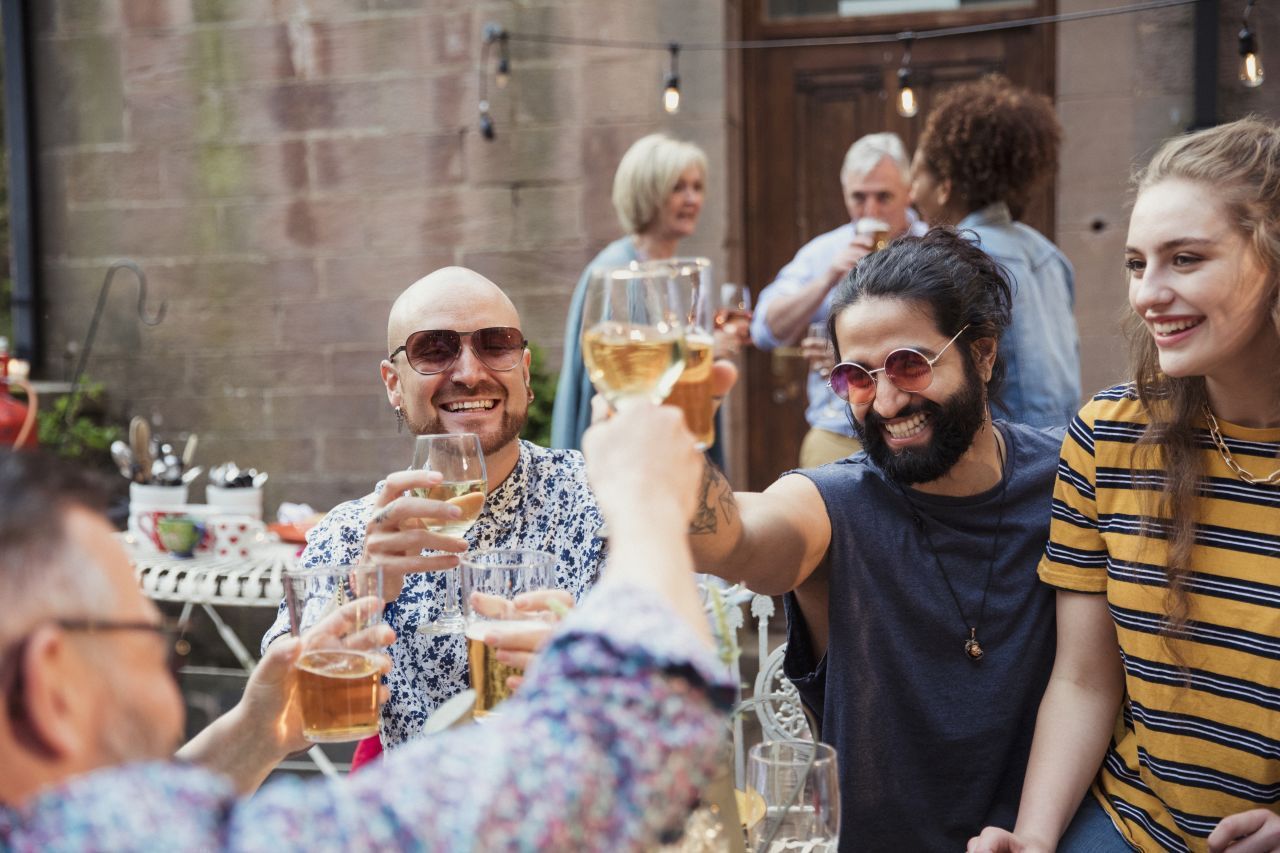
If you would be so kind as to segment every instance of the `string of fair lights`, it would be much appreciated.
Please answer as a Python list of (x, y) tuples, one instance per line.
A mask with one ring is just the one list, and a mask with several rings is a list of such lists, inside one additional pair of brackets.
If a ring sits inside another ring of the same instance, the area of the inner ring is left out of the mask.
[[(916, 117), (920, 104), (913, 88), (912, 51), (914, 43), (941, 38), (1130, 14), (1194, 4), (1200, 0), (1149, 0), (1131, 5), (929, 30), (830, 37), (708, 42), (664, 42), (511, 32), (492, 22), (484, 26), (478, 90), (479, 128), (484, 139), (491, 140), (497, 137), (488, 95), (489, 68), (495, 48), (497, 52), (493, 73), (494, 85), (500, 90), (507, 88), (513, 71), (509, 44), (516, 42), (545, 45), (608, 48), (625, 50), (666, 52), (668, 57), (660, 94), (662, 107), (667, 114), (678, 114), (681, 104), (679, 57), (682, 51), (722, 51), (839, 46), (898, 43), (902, 45), (902, 58), (897, 73), (896, 107), (899, 115), (907, 118)], [(1255, 89), (1264, 82), (1264, 73), (1257, 36), (1250, 19), (1256, 0), (1246, 0), (1237, 37), (1239, 57), (1238, 76), (1242, 85)]]

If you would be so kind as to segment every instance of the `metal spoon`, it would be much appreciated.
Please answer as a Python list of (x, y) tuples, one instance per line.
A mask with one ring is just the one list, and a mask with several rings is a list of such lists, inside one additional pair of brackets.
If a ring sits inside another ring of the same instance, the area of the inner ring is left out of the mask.
[(132, 452), (127, 444), (121, 440), (117, 440), (112, 442), (110, 449), (111, 455), (121, 474), (128, 479), (133, 479), (133, 467), (134, 461)]

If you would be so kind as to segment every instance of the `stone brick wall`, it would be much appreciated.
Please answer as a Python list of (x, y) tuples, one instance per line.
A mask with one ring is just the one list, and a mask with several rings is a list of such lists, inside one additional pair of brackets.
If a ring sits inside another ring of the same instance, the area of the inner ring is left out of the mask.
[[(521, 309), (529, 335), (557, 368), (567, 299), (583, 264), (619, 231), (608, 199), (613, 170), (625, 147), (642, 134), (661, 128), (704, 145), (712, 162), (709, 197), (699, 232), (683, 249), (712, 257), (727, 280), (741, 278), (742, 164), (738, 55), (688, 51), (680, 57), (684, 102), (679, 117), (666, 117), (657, 104), (664, 53), (512, 43), (513, 77), (507, 90), (490, 90), (498, 139), (482, 141), (475, 125), (480, 33), (489, 20), (519, 32), (688, 41), (733, 38), (740, 32), (741, 0), (483, 0), (47, 0), (32, 5), (47, 376), (69, 375), (68, 346), (82, 339), (105, 266), (122, 255), (141, 261), (170, 313), (157, 329), (137, 324), (130, 282), (118, 278), (89, 371), (109, 385), (113, 414), (151, 416), (163, 432), (200, 431), (205, 464), (229, 458), (272, 471), (268, 501), (305, 500), (320, 506), (363, 492), (374, 478), (406, 460), (377, 377), (386, 311), (394, 295), (420, 275), (450, 262), (472, 266), (504, 286)], [(1058, 182), (1056, 239), (1076, 266), (1086, 394), (1124, 377), (1126, 357), (1117, 324), (1127, 302), (1121, 259), (1130, 200), (1125, 176), (1192, 119), (1192, 16), (1187, 8), (1059, 25), (1057, 32), (1057, 104), (1066, 132)], [(1280, 114), (1280, 85), (1245, 91), (1234, 83), (1239, 8), (1221, 4), (1219, 114)], [(1264, 52), (1280, 31), (1280, 13), (1263, 3), (1254, 10)], [(743, 394), (730, 398), (730, 436), (741, 434)], [(1112, 5), (1108, 0), (1061, 0), (1062, 12)], [(742, 472), (742, 447), (730, 445), (736, 473)]]
[[(1127, 349), (1120, 331), (1120, 318), (1128, 312), (1127, 279), (1121, 264), (1133, 198), (1129, 177), (1146, 162), (1164, 140), (1184, 132), (1194, 120), (1194, 22), (1192, 9), (1187, 7), (1063, 24), (1058, 27), (1057, 105), (1065, 133), (1057, 191), (1057, 241), (1075, 266), (1077, 277), (1077, 320), (1080, 328), (1084, 391), (1086, 395), (1127, 378)], [(1237, 35), (1243, 3), (1223, 2), (1219, 10), (1218, 120), (1227, 121), (1252, 113), (1280, 119), (1280, 88), (1273, 79), (1257, 89), (1246, 89), (1237, 83)], [(1264, 61), (1280, 66), (1280, 56), (1267, 48), (1280, 43), (1280, 11), (1265, 4), (1255, 7), (1252, 20), (1260, 35)], [(1059, 11), (1065, 12), (1113, 6), (1108, 0), (1060, 0)]]
[(512, 44), (513, 77), (506, 91), (490, 91), (499, 138), (486, 143), (475, 129), (481, 27), (492, 20), (518, 31), (651, 39), (718, 40), (737, 24), (735, 0), (461, 2), (457, 0), (45, 0), (32, 6), (42, 279), (46, 305), (46, 377), (69, 374), (68, 346), (82, 339), (105, 266), (126, 255), (146, 268), (154, 297), (169, 303), (163, 325), (145, 329), (135, 321), (132, 283), (118, 277), (88, 370), (108, 385), (113, 415), (149, 415), (161, 433), (201, 432), (201, 461), (209, 465), (228, 458), (272, 472), (267, 501), (305, 500), (319, 507), (365, 492), (374, 479), (408, 460), (377, 375), (390, 301), (407, 284), (438, 266), (455, 263), (476, 268), (506, 288), (522, 312), (527, 333), (558, 367), (568, 296), (586, 260), (620, 233), (608, 199), (613, 170), (624, 149), (642, 134), (661, 128), (704, 145), (713, 164), (708, 202), (699, 232), (684, 248), (728, 266), (737, 238), (736, 109), (724, 109), (732, 59), (714, 52), (682, 55), (683, 106), (678, 118), (664, 116), (658, 102), (664, 54)]

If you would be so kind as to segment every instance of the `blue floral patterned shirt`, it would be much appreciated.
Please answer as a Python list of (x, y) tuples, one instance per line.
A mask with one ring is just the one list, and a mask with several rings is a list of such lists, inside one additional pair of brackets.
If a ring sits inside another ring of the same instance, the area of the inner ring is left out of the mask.
[(112, 850), (218, 851), (415, 850), (438, 851), (643, 851), (678, 834), (699, 793), (711, 778), (726, 735), (731, 689), (712, 653), (653, 591), (607, 584), (576, 609), (530, 671), (522, 690), (484, 723), (415, 741), (362, 773), (335, 780), (283, 780), (269, 784), (251, 799), (237, 799), (226, 779), (199, 768), (171, 763), (134, 764), (85, 774), (45, 792), (18, 810), (0, 806), (0, 851)]
[[(579, 599), (599, 577), (605, 541), (594, 536), (603, 520), (587, 482), (583, 457), (575, 450), (549, 450), (521, 440), (520, 456), (510, 476), (488, 495), (482, 514), (465, 536), (471, 549), (519, 547), (543, 550), (556, 555), (556, 585)], [(391, 697), (383, 710), (381, 735), (384, 746), (394, 747), (417, 735), (429, 714), (446, 700), (469, 686), (465, 641), (461, 635), (427, 636), (416, 633), (419, 625), (439, 618), (446, 593), (446, 577), (442, 571), (408, 575), (399, 597), (386, 607), (385, 618), (398, 637), (390, 649), (393, 668), (387, 679)], [(311, 532), (302, 559), (303, 566), (357, 562), (375, 497), (371, 495), (336, 506)], [(282, 602), (276, 621), (263, 638), (262, 648), (289, 630), (288, 614)]]

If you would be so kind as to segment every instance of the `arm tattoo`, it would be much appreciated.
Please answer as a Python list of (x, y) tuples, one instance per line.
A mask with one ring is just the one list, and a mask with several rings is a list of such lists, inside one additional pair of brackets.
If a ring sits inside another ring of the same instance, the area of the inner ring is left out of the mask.
[(727, 525), (737, 519), (738, 510), (732, 488), (724, 476), (708, 459), (705, 463), (704, 477), (699, 498), (699, 502), (690, 526), (690, 534), (715, 534), (719, 529), (721, 515)]

